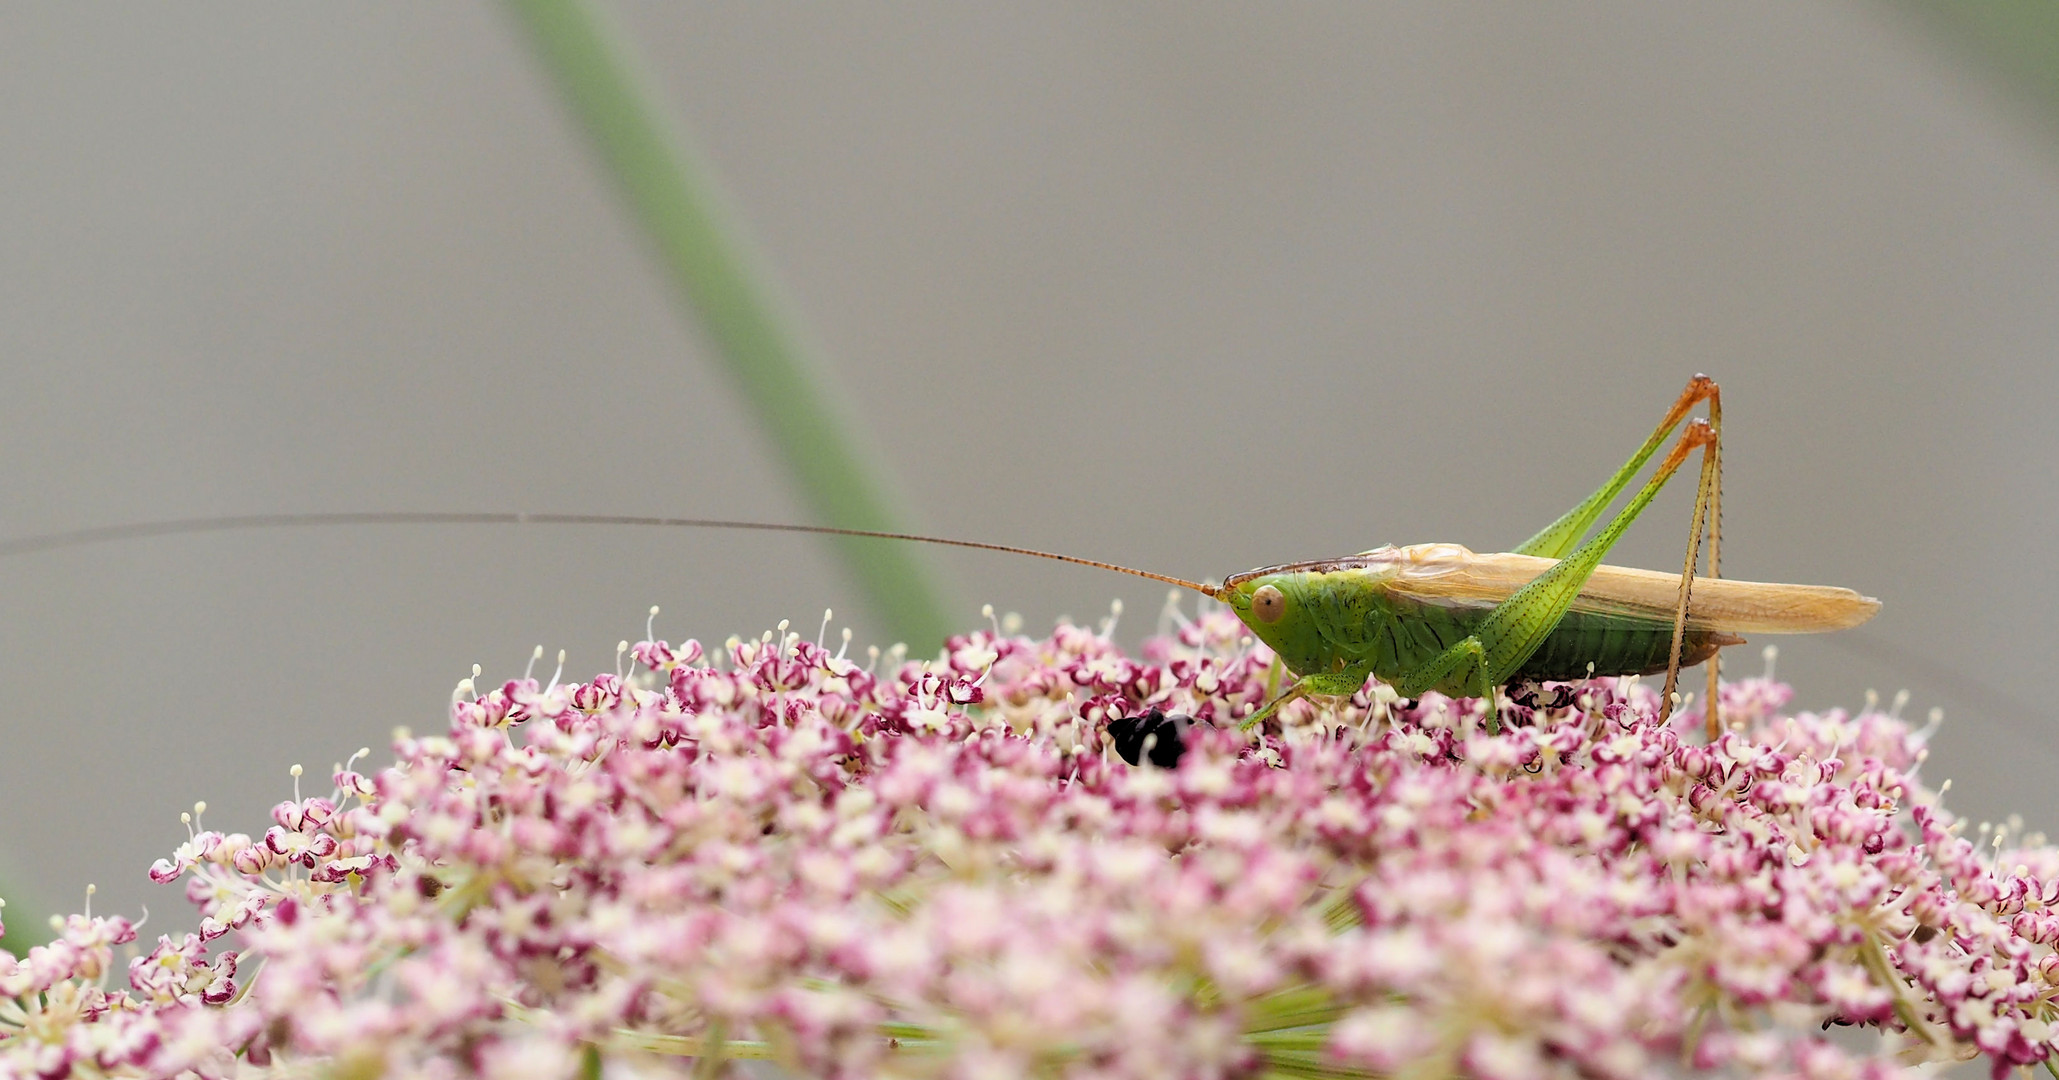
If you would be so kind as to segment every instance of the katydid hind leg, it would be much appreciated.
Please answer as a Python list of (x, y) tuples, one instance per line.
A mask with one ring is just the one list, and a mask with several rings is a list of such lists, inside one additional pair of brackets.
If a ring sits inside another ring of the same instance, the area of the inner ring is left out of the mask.
[(1602, 515), (1697, 404), (1708, 400), (1711, 417), (1720, 416), (1720, 399), (1718, 385), (1706, 375), (1698, 374), (1692, 378), (1649, 437), (1620, 470), (1588, 497), (1521, 545), (1513, 549), (1515, 553), (1555, 559), (1564, 558), (1595, 525)]
[[(1705, 462), (1704, 467), (1713, 471), (1713, 479), (1708, 486), (1708, 577), (1720, 577), (1721, 483), (1722, 445), (1720, 435), (1720, 401), (1712, 399), (1710, 409), (1711, 425), (1717, 432), (1708, 452), (1714, 459), (1714, 465)], [(1718, 710), (1722, 653), (1720, 647), (1712, 652), (1707, 662), (1707, 727), (1712, 740), (1719, 732)], [(1673, 660), (1677, 664), (1681, 654), (1676, 643)], [(1679, 615), (1684, 626), (1685, 611)]]
[(1628, 504), (1604, 527), (1559, 562), (1500, 603), (1475, 630), (1474, 635), (1485, 649), (1485, 673), (1495, 686), (1507, 682), (1558, 625), (1589, 578), (1612, 547), (1695, 450), (1704, 449), (1714, 440), (1714, 430), (1705, 419), (1692, 420), (1661, 464)]
[[(1709, 536), (1708, 577), (1719, 577), (1721, 464), (1720, 397), (1710, 396), (1707, 421), (1709, 438), (1702, 448), (1702, 462), (1675, 611), (1666, 678), (1662, 691), (1661, 720), (1668, 716), (1674, 703), (1685, 638), (1687, 617), (1703, 533)], [(1720, 648), (1710, 654), (1708, 661), (1705, 713), (1706, 736), (1713, 741), (1720, 733), (1719, 704)]]

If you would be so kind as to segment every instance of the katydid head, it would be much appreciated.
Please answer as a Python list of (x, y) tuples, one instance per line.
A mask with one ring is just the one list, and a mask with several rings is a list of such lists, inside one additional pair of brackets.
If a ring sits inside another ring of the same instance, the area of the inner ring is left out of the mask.
[(1312, 575), (1309, 571), (1275, 566), (1230, 576), (1219, 588), (1214, 597), (1228, 606), (1253, 634), (1277, 654), (1290, 670), (1303, 673), (1326, 668), (1320, 659), (1332, 652), (1323, 640), (1309, 602)]

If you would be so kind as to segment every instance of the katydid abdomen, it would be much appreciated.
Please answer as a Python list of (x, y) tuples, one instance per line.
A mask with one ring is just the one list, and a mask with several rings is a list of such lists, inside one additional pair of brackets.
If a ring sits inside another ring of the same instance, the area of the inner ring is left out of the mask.
[[(1671, 624), (1611, 614), (1568, 611), (1533, 654), (1517, 669), (1515, 677), (1534, 681), (1563, 681), (1589, 677), (1652, 674), (1665, 671), (1671, 658), (1672, 628)], [(1475, 632), (1492, 608), (1451, 608), (1390, 596), (1386, 604), (1393, 612), (1393, 622), (1374, 632), (1387, 655), (1371, 657), (1374, 674), (1391, 681), (1428, 662)], [(1687, 668), (1706, 660), (1719, 646), (1741, 642), (1737, 637), (1691, 628), (1685, 635), (1680, 665)]]
[[(1562, 681), (1588, 677), (1591, 662), (1593, 676), (1658, 674), (1668, 669), (1672, 645), (1672, 626), (1627, 617), (1569, 611), (1536, 652), (1518, 670), (1518, 677), (1538, 681)], [(1712, 631), (1689, 629), (1684, 636), (1680, 667), (1690, 667), (1705, 661), (1722, 646), (1743, 643), (1741, 638)]]

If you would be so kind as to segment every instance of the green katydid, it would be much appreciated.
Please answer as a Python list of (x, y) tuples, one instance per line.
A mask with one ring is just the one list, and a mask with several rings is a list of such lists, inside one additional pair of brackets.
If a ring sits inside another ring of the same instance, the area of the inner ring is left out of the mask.
[[(1254, 570), (1231, 577), (1213, 592), (1302, 679), (1245, 723), (1249, 725), (1297, 696), (1351, 694), (1373, 674), (1407, 698), (1428, 691), (1485, 699), (1490, 725), (1495, 715), (1495, 688), (1516, 680), (1569, 680), (1584, 676), (1665, 673), (1661, 717), (1673, 706), (1680, 667), (1708, 661), (1707, 730), (1712, 739), (1721, 730), (1717, 708), (1720, 648), (1742, 642), (1737, 633), (1811, 633), (1850, 628), (1877, 613), (1879, 602), (1843, 588), (1720, 580), (1720, 392), (1713, 380), (1697, 374), (1631, 459), (1594, 493), (1510, 553), (1480, 555), (1445, 543), (1383, 548), (1349, 557)], [(1677, 575), (1607, 566), (1600, 561), (1696, 448), (1703, 456), (1683, 571)], [(1691, 421), (1647, 482), (1605, 526), (1588, 536), (1608, 508), (1698, 404), (1705, 403), (1708, 417)], [(1696, 565), (1703, 534), (1708, 535), (1708, 573), (1697, 590)]]
[[(1094, 560), (1009, 545), (823, 526), (611, 515), (495, 513), (326, 513), (197, 518), (83, 530), (0, 542), (0, 556), (127, 538), (251, 528), (345, 524), (515, 523), (631, 525), (799, 532), (919, 542), (1027, 555), (1115, 571), (1187, 588), (1226, 604), (1298, 681), (1241, 722), (1248, 729), (1304, 695), (1349, 696), (1375, 676), (1405, 698), (1431, 691), (1485, 700), (1490, 727), (1496, 723), (1496, 690), (1510, 683), (1666, 672), (1661, 715), (1673, 706), (1680, 667), (1708, 662), (1708, 734), (1717, 735), (1718, 652), (1745, 633), (1811, 633), (1850, 628), (1873, 616), (1880, 603), (1843, 588), (1736, 581), (1717, 577), (1720, 536), (1720, 395), (1715, 381), (1697, 374), (1638, 451), (1602, 487), (1510, 553), (1478, 554), (1454, 544), (1422, 544), (1252, 570), (1211, 585)], [(1683, 571), (1673, 574), (1603, 565), (1602, 558), (1697, 448), (1703, 457)], [(1686, 426), (1646, 483), (1596, 532), (1603, 515), (1684, 421)], [(1698, 578), (1696, 570), (1703, 535), (1708, 537), (1708, 572)], [(1706, 405), (1706, 418), (1687, 419), (1696, 405)]]

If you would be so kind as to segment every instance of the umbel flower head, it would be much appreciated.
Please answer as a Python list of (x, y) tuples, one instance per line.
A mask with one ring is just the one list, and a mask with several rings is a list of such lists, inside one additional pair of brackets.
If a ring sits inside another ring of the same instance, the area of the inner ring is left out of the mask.
[(1785, 713), (1788, 689), (1763, 677), (1729, 684), (1722, 706), (1739, 727), (1706, 745), (1691, 714), (1661, 725), (1651, 690), (1613, 678), (1549, 689), (1489, 735), (1477, 703), (1372, 690), (1347, 703), (1297, 702), (1259, 731), (1237, 729), (1273, 685), (1270, 658), (1230, 617), (1215, 613), (1124, 656), (1103, 632), (1063, 625), (1044, 641), (983, 631), (956, 638), (936, 661), (856, 663), (784, 630), (706, 656), (698, 644), (637, 643), (630, 674), (460, 690), (446, 733), (396, 736), (389, 768), (338, 767), (331, 793), (281, 803), (260, 833), (197, 831), (151, 874), (183, 885), (202, 915), (199, 932), (130, 949), (123, 990), (117, 951), (136, 937), (127, 919), (72, 917), (54, 944), (0, 959), (0, 1077), (153, 1076), (507, 1077), (713, 1075), (749, 1060), (794, 1077), (1395, 1077), (1895, 1076), (1921, 1063), (1986, 1056), (1998, 1074), (2053, 1055), (2059, 853), (2003, 839), (1976, 846), (1916, 778), (1922, 739), (1893, 714)]

